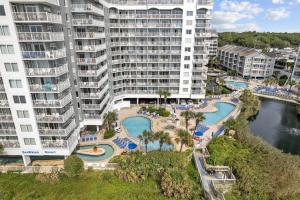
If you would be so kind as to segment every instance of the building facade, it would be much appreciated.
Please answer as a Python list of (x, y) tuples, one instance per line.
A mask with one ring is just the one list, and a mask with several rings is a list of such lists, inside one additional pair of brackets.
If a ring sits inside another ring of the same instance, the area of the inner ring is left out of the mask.
[(294, 80), (298, 82), (300, 82), (300, 46), (298, 50), (298, 55), (295, 61), (295, 63), (292, 75), (292, 80)]
[(176, 100), (185, 99), (199, 100), (205, 97), (205, 92), (208, 57), (217, 35), (210, 27), (213, 0), (122, 0), (9, 0), (0, 2), (0, 95), (1, 99), (0, 128), (0, 142), (4, 147), (4, 155), (22, 155), (25, 164), (29, 164), (31, 156), (68, 156), (73, 152), (78, 143), (80, 129), (90, 125), (101, 126), (103, 122), (103, 115), (115, 105), (126, 100), (138, 103), (141, 99), (148, 100), (154, 100), (158, 98), (157, 91), (166, 90), (171, 93), (170, 99)]
[(261, 52), (256, 49), (244, 47), (240, 47), (231, 45), (226, 45), (218, 49), (218, 57), (221, 63), (225, 68), (236, 71), (236, 73), (245, 78), (252, 79), (264, 79), (272, 76), (274, 68), (275, 62), (275, 56), (270, 54), (266, 54)]

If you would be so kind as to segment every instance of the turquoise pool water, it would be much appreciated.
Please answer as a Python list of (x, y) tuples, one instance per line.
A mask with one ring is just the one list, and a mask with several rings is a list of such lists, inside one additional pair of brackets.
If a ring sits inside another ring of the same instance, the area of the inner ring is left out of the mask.
[[(122, 124), (127, 131), (130, 136), (137, 139), (138, 141), (138, 135), (142, 134), (142, 133), (144, 130), (151, 131), (151, 122), (148, 118), (144, 117), (137, 116), (135, 117), (130, 117), (126, 119), (122, 122)], [(148, 149), (149, 151), (154, 150), (158, 150), (159, 148), (159, 142), (157, 141), (153, 142), (148, 144)], [(172, 145), (168, 145), (164, 144), (163, 147), (164, 150), (168, 150), (172, 149)], [(144, 148), (144, 146), (142, 143), (142, 147)]]
[[(100, 156), (93, 156), (83, 155), (77, 154), (78, 157), (85, 161), (101, 161), (111, 157), (113, 155), (114, 151), (113, 147), (111, 145), (105, 144), (99, 144), (95, 146), (103, 148), (105, 149), (105, 154)], [(88, 145), (86, 146), (82, 146), (79, 148), (80, 150), (85, 149), (89, 149), (95, 147), (92, 145)]]
[(226, 81), (226, 85), (237, 90), (241, 90), (249, 88), (248, 87), (248, 83), (244, 82), (234, 81)]
[(223, 102), (217, 102), (215, 105), (215, 106), (217, 109), (217, 111), (215, 112), (208, 112), (204, 113), (205, 118), (207, 118), (202, 122), (207, 125), (212, 125), (217, 123), (223, 119), (227, 116), (234, 110), (235, 106), (235, 105), (229, 103)]

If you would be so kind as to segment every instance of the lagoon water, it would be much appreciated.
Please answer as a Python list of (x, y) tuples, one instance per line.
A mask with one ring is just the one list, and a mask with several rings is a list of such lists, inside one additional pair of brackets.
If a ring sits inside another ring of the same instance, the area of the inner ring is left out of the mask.
[(250, 122), (250, 127), (253, 133), (258, 136), (262, 138), (267, 142), (273, 146), (281, 150), (286, 153), (288, 153), (300, 155), (300, 119), (297, 115), (296, 109), (296, 105), (289, 103), (284, 102), (276, 101), (269, 99), (261, 98), (261, 107), (256, 119)]

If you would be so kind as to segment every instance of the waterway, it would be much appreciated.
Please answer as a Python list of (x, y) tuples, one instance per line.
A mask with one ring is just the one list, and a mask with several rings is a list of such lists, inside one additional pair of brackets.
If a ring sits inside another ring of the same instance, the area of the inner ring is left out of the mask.
[(254, 120), (250, 122), (250, 128), (254, 134), (260, 137), (273, 146), (281, 150), (286, 153), (288, 153), (300, 155), (300, 119), (297, 115), (296, 105), (294, 104), (279, 101), (263, 98), (261, 98), (261, 106), (260, 110), (258, 114)]

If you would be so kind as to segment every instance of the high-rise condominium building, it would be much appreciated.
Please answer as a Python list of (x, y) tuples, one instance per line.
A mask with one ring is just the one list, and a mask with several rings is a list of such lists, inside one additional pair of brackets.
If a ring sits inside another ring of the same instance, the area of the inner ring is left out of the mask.
[(295, 63), (292, 75), (292, 80), (294, 80), (298, 82), (300, 82), (300, 46), (298, 50), (298, 55), (295, 61)]
[(219, 48), (218, 51), (218, 57), (222, 65), (228, 69), (236, 71), (237, 73), (245, 78), (254, 79), (264, 79), (272, 76), (274, 68), (275, 62), (275, 54), (271, 53), (263, 53), (256, 49), (252, 48), (242, 47), (231, 45), (226, 45)]
[(124, 100), (133, 102), (146, 101), (153, 101), (158, 98), (157, 91), (164, 90), (171, 92), (169, 99), (178, 102), (182, 99), (189, 99), (198, 100), (204, 98), (208, 56), (217, 35), (210, 27), (211, 13), (213, 4), (212, 0), (7, 0), (0, 2), (0, 71), (1, 75), (0, 84), (0, 142), (5, 148), (4, 155), (22, 155), (25, 164), (30, 163), (30, 156), (66, 156), (73, 152), (78, 142), (80, 128), (90, 125), (99, 127), (103, 122), (103, 115), (115, 105), (121, 105)]

